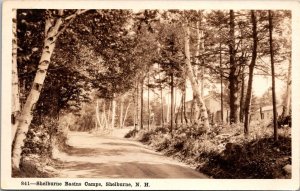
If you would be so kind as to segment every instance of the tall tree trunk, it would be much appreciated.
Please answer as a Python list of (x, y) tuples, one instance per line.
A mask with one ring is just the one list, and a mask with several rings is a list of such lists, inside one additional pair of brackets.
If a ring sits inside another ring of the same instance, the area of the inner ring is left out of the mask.
[(147, 126), (149, 131), (150, 127), (150, 87), (149, 86), (150, 82), (149, 71), (148, 72), (148, 81), (147, 82), (148, 86), (147, 99), (147, 103), (148, 117), (148, 123)]
[[(199, 82), (200, 83), (201, 93), (201, 97), (205, 96), (204, 95), (204, 68), (202, 63), (200, 66), (200, 62), (204, 62), (202, 61), (204, 60), (200, 59), (200, 55), (202, 55), (204, 51), (204, 45), (203, 38), (204, 34), (202, 30), (200, 30), (201, 25), (199, 20), (196, 24), (196, 50), (195, 55), (196, 61), (195, 59), (196, 67), (199, 67), (200, 71), (195, 71), (196, 81), (199, 86)], [(194, 98), (192, 103), (191, 119), (191, 123), (193, 123), (197, 121), (199, 117), (199, 113), (200, 113), (199, 109), (197, 106), (196, 100)], [(193, 99), (196, 95), (193, 94)]]
[(185, 122), (187, 125), (188, 121), (186, 111), (186, 83), (184, 86), (184, 91), (183, 89), (184, 93), (183, 91), (184, 96), (183, 103), (183, 113)]
[(140, 98), (139, 100), (140, 96), (139, 89), (139, 83), (137, 79), (136, 86), (136, 122), (135, 127), (138, 129), (140, 129), (140, 119), (139, 121), (140, 117), (140, 100), (139, 102)]
[(112, 114), (112, 104), (111, 100), (107, 100), (109, 101), (107, 113), (107, 128), (111, 128), (111, 124)]
[(238, 119), (238, 79), (236, 74), (237, 68), (235, 60), (236, 51), (235, 50), (235, 21), (234, 23), (235, 18), (234, 11), (232, 10), (230, 10), (230, 20), (229, 24), (230, 28), (229, 33), (230, 38), (229, 43), (230, 66), (229, 81), (229, 92), (230, 118), (230, 123), (236, 123)]
[(168, 124), (170, 120), (169, 121), (170, 115), (170, 106), (169, 99), (167, 99), (166, 104), (167, 108), (165, 109), (167, 109), (166, 114), (166, 123)]
[(159, 72), (159, 76), (160, 88), (160, 93), (161, 107), (161, 126), (164, 127), (164, 109), (163, 94), (163, 90), (162, 85), (160, 80), (161, 78), (160, 74)]
[(114, 94), (111, 102), (112, 103), (111, 116), (111, 128), (113, 129), (115, 124), (115, 120), (116, 110), (116, 103), (115, 96)]
[(126, 108), (126, 109), (123, 121), (122, 127), (125, 127), (125, 123), (127, 118), (128, 111), (130, 106), (130, 102), (129, 102)]
[(190, 121), (192, 124), (197, 123), (199, 116), (199, 110), (198, 105), (196, 101), (196, 96), (193, 92), (193, 98), (191, 108), (191, 112)]
[(102, 110), (101, 117), (102, 115), (101, 120), (103, 125), (102, 127), (104, 130), (107, 126), (107, 122), (105, 108), (106, 110), (105, 106), (105, 102), (104, 100), (102, 106)]
[(230, 119), (229, 112), (230, 111), (226, 110), (227, 114), (226, 112), (226, 122), (229, 123)]
[(99, 102), (97, 98), (96, 103), (95, 113), (96, 117), (96, 131), (98, 126), (100, 129), (101, 125), (101, 124), (99, 116)]
[(195, 93), (196, 97), (195, 96), (199, 109), (200, 107), (201, 115), (201, 119), (200, 117), (201, 123), (205, 124), (204, 125), (204, 131), (208, 131), (210, 127), (209, 124), (208, 116), (207, 112), (206, 107), (202, 98), (201, 93), (201, 92), (198, 86), (194, 75), (193, 74), (193, 69), (190, 60), (190, 30), (188, 25), (185, 25), (184, 28), (184, 32), (185, 32), (184, 36), (185, 48), (185, 61), (187, 69), (187, 74), (191, 83), (193, 92)]
[[(174, 102), (173, 107), (173, 113), (174, 119), (173, 119), (175, 123), (175, 117), (177, 104), (176, 99), (177, 101), (177, 92), (175, 84), (173, 84), (173, 89), (174, 87), (173, 94), (173, 98)], [(174, 77), (173, 75), (173, 79), (174, 81)]]
[(239, 119), (242, 124), (244, 117), (244, 99), (245, 83), (244, 68), (243, 69), (241, 77), (241, 85), (240, 100), (240, 108)]
[[(182, 105), (183, 95), (181, 95), (180, 102), (180, 104), (178, 108), (177, 107), (177, 112), (174, 113), (176, 113), (175, 120), (176, 128), (178, 124), (178, 117), (181, 112), (181, 118), (182, 116)], [(182, 122), (182, 117), (181, 119), (181, 124)]]
[(163, 95), (162, 86), (160, 89), (161, 104), (161, 124), (163, 128), (164, 126), (164, 108)]
[(98, 125), (96, 117), (95, 119), (95, 129), (97, 132), (98, 129)]
[(222, 45), (220, 42), (220, 53), (219, 57), (220, 61), (219, 59), (220, 65), (220, 78), (221, 82), (220, 80), (221, 84), (221, 123), (225, 122), (224, 121), (224, 110), (223, 95), (223, 77), (222, 62), (222, 54), (221, 47), (222, 49)]
[[(239, 112), (239, 119), (240, 123), (243, 123), (244, 121), (244, 109), (245, 85), (245, 69), (246, 61), (244, 54), (245, 56), (245, 52), (243, 49), (241, 53), (242, 54), (241, 59), (243, 60), (240, 64), (239, 73), (241, 70), (241, 74), (237, 77), (240, 77), (241, 79), (241, 86), (240, 95)], [(242, 38), (240, 40), (240, 46), (243, 47), (244, 45), (243, 38), (245, 35), (243, 31), (244, 30), (240, 28), (240, 34)]]
[(121, 96), (120, 103), (120, 108), (119, 123), (119, 127), (120, 129), (123, 128), (123, 111), (124, 103), (123, 96)]
[(291, 58), (289, 58), (288, 74), (287, 81), (286, 94), (284, 104), (284, 109), (282, 115), (282, 117), (286, 117), (286, 116), (290, 115), (291, 101), (291, 66), (292, 68), (291, 63)]
[(272, 94), (273, 112), (273, 116), (274, 134), (274, 140), (277, 141), (278, 141), (278, 131), (277, 116), (276, 99), (276, 94), (275, 89), (276, 91), (275, 84), (275, 72), (274, 59), (273, 42), (273, 18), (272, 11), (270, 10), (268, 11), (269, 23), (269, 34), (270, 52), (271, 67), (272, 77)]
[(16, 133), (17, 127), (17, 118), (21, 109), (20, 103), (19, 86), (18, 72), (17, 59), (17, 9), (13, 9), (12, 28), (13, 37), (12, 42), (12, 115), (11, 113), (12, 121), (12, 132), (11, 139), (13, 142)]
[[(39, 62), (38, 69), (35, 77), (29, 94), (27, 98), (24, 106), (18, 119), (17, 134), (16, 132), (15, 142), (13, 147), (12, 156), (12, 167), (15, 169), (19, 169), (19, 167), (21, 156), (22, 148), (24, 145), (24, 141), (30, 125), (33, 118), (33, 113), (41, 92), (50, 62), (51, 56), (54, 50), (57, 38), (58, 38), (59, 29), (62, 23), (62, 19), (63, 18), (59, 17), (53, 20), (50, 18), (46, 19), (45, 26), (45, 35), (44, 46), (42, 52), (41, 58)], [(59, 10), (59, 15), (62, 16), (64, 10)]]
[(201, 90), (201, 96), (204, 97), (204, 68), (202, 63), (201, 66), (199, 66), (200, 62), (204, 62), (202, 61), (204, 60), (200, 59), (200, 54), (203, 54), (204, 50), (204, 41), (203, 43), (204, 32), (201, 30), (200, 29), (201, 25), (199, 20), (196, 24), (196, 40), (197, 38), (196, 47), (196, 51), (195, 55), (196, 59), (196, 65), (200, 67), (200, 74), (196, 75), (198, 76), (197, 79), (199, 79)]
[(174, 78), (173, 69), (172, 67), (171, 82), (171, 87), (170, 85), (171, 91), (171, 106), (170, 111), (171, 109), (170, 114), (171, 112), (170, 126), (170, 131), (172, 136), (172, 134), (174, 123)]
[(252, 88), (253, 76), (254, 68), (256, 63), (257, 53), (257, 45), (258, 41), (257, 32), (257, 22), (255, 10), (254, 12), (252, 9), (251, 14), (252, 32), (253, 45), (252, 50), (252, 55), (251, 62), (249, 66), (249, 74), (247, 90), (245, 101), (245, 114), (244, 131), (245, 135), (248, 135), (249, 133), (249, 127), (250, 119), (249, 114), (250, 116), (250, 111), (252, 92)]
[(137, 82), (135, 82), (136, 89), (134, 89), (133, 94), (134, 108), (133, 106), (134, 112), (134, 129), (136, 129), (137, 119), (138, 112), (137, 114), (138, 109), (137, 96)]
[(140, 93), (141, 99), (140, 97), (141, 101), (140, 99), (141, 103), (140, 118), (140, 129), (143, 129), (143, 116), (144, 118), (143, 111), (144, 108), (143, 107), (144, 102), (143, 95), (143, 91), (144, 87), (143, 89), (144, 83), (144, 79), (142, 79), (141, 84), (141, 95)]
[(109, 128), (108, 119), (109, 118), (107, 114), (106, 113), (106, 105), (105, 101), (107, 100), (104, 100), (103, 105), (103, 111), (104, 125), (104, 129)]
[(184, 104), (184, 93), (182, 92), (181, 104), (180, 113), (180, 121), (182, 125), (183, 123), (183, 112), (184, 106), (183, 108)]

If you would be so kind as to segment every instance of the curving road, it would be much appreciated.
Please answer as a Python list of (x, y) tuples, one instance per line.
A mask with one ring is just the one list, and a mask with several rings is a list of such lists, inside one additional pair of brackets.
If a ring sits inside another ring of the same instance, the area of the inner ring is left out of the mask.
[(106, 136), (94, 134), (90, 134), (85, 132), (70, 132), (68, 143), (71, 147), (67, 152), (61, 152), (57, 151), (53, 154), (56, 159), (62, 162), (59, 171), (59, 176), (67, 178), (209, 178), (182, 163), (181, 163), (152, 150), (148, 147), (136, 141), (124, 139), (119, 135), (114, 135)]

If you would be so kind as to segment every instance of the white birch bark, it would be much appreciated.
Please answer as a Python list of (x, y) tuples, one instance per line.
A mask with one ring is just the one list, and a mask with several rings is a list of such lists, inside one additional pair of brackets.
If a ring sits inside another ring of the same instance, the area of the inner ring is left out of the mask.
[(138, 108), (137, 103), (137, 96), (135, 88), (133, 91), (133, 103), (134, 105), (133, 110), (134, 108), (133, 116), (134, 126), (134, 130), (136, 128), (137, 118), (137, 106)]
[(16, 119), (17, 119), (19, 113), (21, 108), (20, 105), (19, 86), (18, 72), (17, 61), (17, 10), (15, 9), (13, 9), (12, 28), (13, 37), (12, 42), (12, 118), (13, 116), (15, 122), (12, 125), (12, 133), (11, 138), (12, 142), (13, 142), (18, 124)]
[(291, 60), (289, 60), (288, 72), (287, 87), (286, 92), (285, 107), (283, 115), (284, 117), (289, 115), (290, 114), (291, 102), (291, 66), (292, 68), (291, 64)]
[(108, 121), (106, 113), (106, 105), (104, 100), (103, 105), (103, 117), (104, 125), (104, 129), (108, 128)]
[(195, 98), (199, 108), (200, 108), (201, 117), (200, 120), (202, 124), (203, 122), (204, 128), (203, 130), (208, 131), (210, 127), (206, 108), (203, 100), (201, 94), (200, 88), (199, 88), (197, 83), (196, 78), (193, 73), (193, 68), (191, 64), (190, 57), (190, 30), (188, 25), (183, 25), (184, 30), (185, 54), (185, 61), (187, 69), (187, 74), (192, 86), (192, 89), (195, 96)]
[(170, 115), (169, 117), (170, 113), (170, 108), (168, 100), (166, 106), (167, 106), (166, 119), (166, 123), (168, 124), (170, 120), (169, 121)]
[[(199, 20), (196, 24), (196, 44), (195, 61), (196, 65), (200, 71), (195, 71), (194, 73), (196, 77), (196, 83), (201, 87), (200, 91), (201, 93), (201, 97), (205, 96), (204, 95), (204, 84), (203, 80), (204, 70), (203, 66), (199, 66), (200, 62), (200, 53), (203, 53), (204, 49), (204, 45), (203, 38), (204, 35), (202, 30), (200, 30), (200, 23)], [(191, 115), (192, 113), (191, 119), (191, 123), (193, 123), (197, 121), (199, 117), (200, 113), (200, 109), (196, 106), (198, 106), (198, 104), (194, 102), (196, 102), (196, 100), (193, 100), (192, 105), (192, 110)], [(193, 95), (194, 97), (196, 96), (194, 95)]]
[(138, 130), (142, 129), (140, 128), (141, 126), (140, 127), (141, 123), (140, 125), (141, 119), (140, 121), (141, 114), (140, 116), (141, 110), (141, 102), (139, 101), (140, 99), (140, 88), (138, 80), (137, 83), (137, 90), (136, 94), (137, 92), (136, 97), (137, 98), (136, 101), (137, 107), (136, 120), (137, 130)]
[(122, 127), (125, 127), (125, 123), (127, 118), (128, 111), (130, 106), (130, 104), (129, 102), (126, 108), (125, 115), (124, 113), (124, 118), (122, 123)]
[(115, 120), (116, 106), (116, 101), (114, 97), (113, 96), (112, 103), (111, 118), (111, 128), (113, 129), (115, 124)]
[(119, 128), (123, 128), (123, 113), (124, 101), (123, 96), (121, 96), (120, 103), (120, 111), (119, 124)]
[[(48, 15), (45, 21), (45, 38), (43, 44), (43, 48), (37, 71), (30, 91), (19, 117), (18, 116), (17, 123), (16, 134), (14, 138), (15, 142), (12, 149), (12, 169), (19, 170), (22, 149), (30, 125), (33, 118), (33, 112), (35, 108), (37, 102), (40, 96), (41, 91), (47, 74), (47, 70), (49, 66), (51, 57), (54, 50), (57, 38), (62, 34), (68, 25), (74, 20), (76, 16), (85, 12), (89, 10), (77, 10), (76, 13), (69, 16), (63, 19), (62, 17), (64, 9), (58, 10), (58, 14), (55, 18)], [(63, 27), (60, 26), (64, 23)]]
[(96, 117), (96, 123), (97, 121), (96, 126), (96, 130), (98, 130), (97, 126), (98, 127), (100, 128), (101, 127), (101, 123), (99, 113), (99, 103), (97, 98), (96, 103), (96, 108), (94, 109), (96, 109), (95, 113)]
[[(33, 112), (40, 95), (50, 62), (51, 56), (54, 50), (56, 41), (58, 37), (59, 29), (62, 23), (62, 18), (60, 17), (53, 21), (51, 18), (46, 19), (45, 26), (45, 37), (43, 49), (38, 68), (31, 90), (27, 98), (18, 120), (17, 133), (16, 132), (15, 142), (12, 153), (12, 167), (19, 170), (19, 166), (21, 157), (22, 147), (24, 146), (24, 142), (28, 129), (33, 117)], [(60, 15), (62, 15), (62, 10), (60, 10)]]

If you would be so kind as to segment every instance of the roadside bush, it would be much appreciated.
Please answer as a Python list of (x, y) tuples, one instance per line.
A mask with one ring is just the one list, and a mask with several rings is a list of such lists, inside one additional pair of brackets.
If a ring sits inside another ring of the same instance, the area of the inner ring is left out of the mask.
[(29, 129), (25, 142), (25, 144), (23, 150), (22, 155), (37, 154), (41, 156), (47, 156), (51, 157), (52, 144), (51, 139), (51, 130), (49, 130), (46, 126), (42, 125), (36, 126), (32, 124)]
[(171, 143), (170, 143), (168, 151), (167, 150), (168, 155), (170, 155), (180, 151), (184, 148), (185, 141), (187, 140), (187, 135), (184, 133), (182, 133), (178, 135), (175, 134), (171, 140)]
[(154, 132), (157, 134), (161, 134), (159, 133), (164, 134), (169, 133), (169, 128), (159, 127), (158, 127), (154, 129)]
[(137, 135), (137, 140), (143, 143), (149, 143), (149, 142), (151, 139), (151, 135), (155, 133), (151, 130), (150, 131), (144, 130), (140, 130)]
[(124, 138), (128, 138), (135, 137), (136, 133), (137, 135), (138, 130), (134, 129), (130, 130), (127, 134), (125, 134)]
[(53, 146), (55, 146), (60, 150), (66, 150), (64, 149), (68, 148), (67, 142), (68, 138), (68, 128), (67, 126), (59, 125), (57, 128), (57, 129), (53, 135), (52, 134), (53, 142)]
[(272, 137), (257, 140), (253, 140), (247, 143), (240, 145), (241, 144), (226, 143), (226, 149), (220, 153), (211, 157), (204, 165), (198, 167), (198, 170), (214, 177), (215, 178), (280, 178), (285, 176), (285, 175), (282, 169), (285, 165), (290, 164), (289, 157), (286, 157), (291, 155), (291, 142), (290, 138), (284, 137), (279, 137), (279, 144), (274, 142)]
[(90, 113), (85, 113), (87, 114), (82, 114), (78, 119), (74, 125), (74, 127), (72, 127), (72, 130), (81, 131), (90, 131), (94, 129), (95, 127), (95, 123), (93, 119), (93, 118), (90, 117), (94, 114)]
[(151, 142), (153, 147), (154, 147), (156, 151), (162, 151), (166, 149), (170, 146), (171, 142), (171, 139), (170, 135), (164, 134), (165, 135), (161, 134), (160, 134), (153, 136), (153, 138)]
[(22, 154), (23, 155), (25, 156), (31, 154), (37, 154), (41, 156), (42, 157), (52, 157), (52, 150), (54, 146), (56, 146), (60, 149), (62, 149), (67, 146), (66, 145), (68, 129), (64, 126), (59, 124), (56, 120), (49, 117), (45, 117), (42, 125), (36, 126), (32, 123), (27, 134), (27, 135), (24, 148)]
[(291, 163), (289, 159), (291, 155), (291, 129), (288, 127), (279, 128), (278, 132), (280, 139), (278, 143), (274, 143), (273, 138), (273, 129), (269, 128), (266, 124), (256, 123), (251, 123), (249, 135), (245, 138), (243, 130), (243, 124), (238, 123), (230, 125), (228, 124), (212, 126), (208, 133), (203, 133), (200, 128), (194, 125), (179, 125), (173, 129), (172, 136), (167, 126), (166, 128), (159, 127), (150, 131), (142, 130), (137, 133), (136, 139), (151, 146), (157, 151), (163, 151), (167, 156), (172, 156), (181, 161), (198, 166), (197, 169), (215, 178), (276, 178), (281, 177), (286, 178), (290, 177), (282, 170), (283, 166)]
[(23, 148), (21, 161), (20, 162), (20, 171), (13, 171), (12, 174), (13, 177), (48, 177), (52, 176), (53, 172), (52, 170), (48, 171), (51, 167), (48, 165), (52, 163), (52, 152), (54, 145), (55, 147), (55, 142), (61, 144), (66, 142), (66, 133), (59, 129), (57, 121), (49, 117), (45, 117), (43, 120), (43, 124), (39, 125), (35, 125), (34, 123), (31, 123), (25, 140), (25, 144)]

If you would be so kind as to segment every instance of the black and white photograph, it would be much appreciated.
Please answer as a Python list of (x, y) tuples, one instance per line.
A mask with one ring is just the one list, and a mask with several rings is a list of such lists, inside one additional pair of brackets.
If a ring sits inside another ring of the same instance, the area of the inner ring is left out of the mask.
[(226, 6), (210, 6), (210, 2), (193, 1), (187, 2), (179, 1), (178, 5), (172, 5), (172, 1), (115, 1), (111, 4), (106, 1), (40, 1), (4, 1), (2, 29), (1, 148), (1, 189), (83, 189), (108, 190), (112, 189), (133, 190), (166, 189), (248, 189), (283, 189), (299, 189), (299, 120), (298, 87), (300, 80), (296, 77), (299, 59), (299, 27), (299, 13), (299, 1), (276, 2), (270, 7), (254, 1), (250, 7), (242, 6), (236, 1), (221, 2)]

